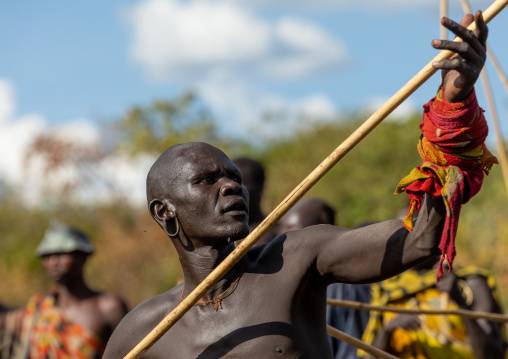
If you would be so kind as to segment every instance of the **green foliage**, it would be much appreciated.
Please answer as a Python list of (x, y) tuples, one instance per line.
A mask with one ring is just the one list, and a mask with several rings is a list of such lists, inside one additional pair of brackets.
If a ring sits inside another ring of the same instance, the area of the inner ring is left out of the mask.
[[(337, 209), (338, 217), (336, 223), (350, 228), (366, 221), (378, 221), (392, 218), (408, 201), (401, 196), (396, 197), (392, 194), (399, 180), (421, 161), (416, 150), (416, 144), (419, 134), (418, 130), (419, 116), (415, 116), (404, 122), (388, 121), (380, 125), (365, 139), (353, 149), (323, 178), (315, 185), (308, 195), (322, 198)], [(267, 208), (273, 208), (327, 156), (362, 123), (357, 117), (350, 120), (324, 125), (298, 133), (294, 137), (279, 143), (275, 143), (268, 147), (264, 154), (263, 159), (267, 167), (268, 179), (265, 202)]]
[[(66, 223), (79, 227), (90, 235), (97, 249), (87, 265), (87, 278), (93, 288), (115, 291), (127, 299), (131, 307), (145, 299), (169, 289), (181, 279), (181, 270), (177, 256), (167, 237), (151, 218), (146, 209), (133, 208), (119, 199), (108, 205), (84, 206), (70, 202), (62, 195), (55, 206), (37, 209), (26, 207), (13, 195), (3, 191), (0, 200), (0, 225), (2, 237), (0, 241), (0, 301), (21, 306), (34, 291), (46, 290), (50, 284), (34, 252), (51, 218), (57, 218)], [(274, 208), (345, 139), (355, 130), (367, 116), (353, 115), (349, 118), (299, 131), (284, 139), (247, 142), (227, 137), (219, 132), (214, 121), (193, 95), (187, 94), (173, 100), (158, 101), (146, 106), (133, 107), (109, 127), (116, 146), (115, 151), (133, 155), (144, 152), (159, 154), (173, 144), (190, 141), (206, 141), (222, 149), (232, 158), (246, 154), (265, 163), (267, 178), (263, 203), (266, 214)], [(404, 121), (386, 120), (375, 129), (322, 178), (307, 195), (324, 199), (337, 210), (336, 224), (347, 227), (353, 227), (367, 221), (380, 221), (393, 218), (408, 202), (406, 195), (393, 196), (397, 182), (422, 162), (415, 147), (420, 134), (418, 126), (421, 115), (415, 115)], [(479, 195), (463, 208), (457, 241), (458, 252), (457, 263), (484, 266), (496, 272), (501, 288), (508, 288), (508, 270), (504, 254), (508, 255), (508, 217), (506, 209), (507, 200), (500, 169), (495, 167), (487, 178)]]
[(244, 148), (249, 144), (219, 134), (217, 127), (209, 113), (192, 93), (186, 93), (174, 100), (158, 100), (146, 106), (135, 106), (127, 110), (124, 116), (112, 124), (111, 132), (117, 146), (117, 150), (132, 155), (142, 152), (160, 154), (170, 147), (179, 143), (199, 141), (210, 143), (226, 151)]

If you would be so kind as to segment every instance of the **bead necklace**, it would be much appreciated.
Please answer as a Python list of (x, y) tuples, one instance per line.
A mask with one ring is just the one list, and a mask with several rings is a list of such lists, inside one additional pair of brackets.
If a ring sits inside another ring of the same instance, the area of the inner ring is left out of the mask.
[[(213, 309), (217, 311), (219, 310), (217, 309), (222, 309), (222, 304), (223, 296), (236, 284), (237, 284), (244, 273), (245, 266), (245, 262), (242, 257), (242, 268), (240, 269), (240, 273), (238, 277), (233, 281), (227, 289), (220, 294), (214, 297), (210, 300), (202, 300), (195, 303), (194, 305), (205, 305), (212, 304)], [(185, 300), (184, 299), (184, 287), (182, 290), (181, 297), (181, 301)], [(235, 288), (236, 290), (236, 285)]]

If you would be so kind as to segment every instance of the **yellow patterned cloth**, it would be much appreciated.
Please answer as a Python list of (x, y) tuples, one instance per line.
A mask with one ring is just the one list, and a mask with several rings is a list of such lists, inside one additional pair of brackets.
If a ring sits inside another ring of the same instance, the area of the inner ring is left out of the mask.
[[(390, 341), (391, 352), (398, 357), (405, 359), (443, 358), (456, 359), (474, 359), (474, 354), (467, 340), (467, 333), (462, 317), (454, 315), (418, 315), (422, 323), (420, 328), (416, 330), (406, 330), (399, 328), (393, 331)], [(425, 271), (409, 270), (383, 282), (372, 284), (372, 305), (387, 305), (411, 309), (460, 309), (453, 301), (448, 301), (447, 308), (442, 308), (442, 293), (435, 288), (435, 281), (437, 270), (429, 270)], [(472, 293), (465, 282), (468, 277), (483, 276), (498, 302), (496, 287), (494, 279), (488, 271), (472, 266), (454, 269), (454, 273), (458, 276), (464, 292), (471, 301)], [(363, 340), (369, 344), (373, 343), (382, 326), (394, 318), (398, 314), (387, 312), (380, 313), (372, 311), (370, 319), (363, 336)], [(506, 333), (502, 325), (502, 338), (506, 343)], [(360, 351), (361, 356), (366, 354)]]
[(38, 294), (30, 299), (25, 311), (19, 341), (16, 346), (14, 359), (100, 359), (103, 353), (105, 345), (99, 337), (83, 326), (72, 322), (64, 316), (56, 305), (54, 294), (42, 295)]

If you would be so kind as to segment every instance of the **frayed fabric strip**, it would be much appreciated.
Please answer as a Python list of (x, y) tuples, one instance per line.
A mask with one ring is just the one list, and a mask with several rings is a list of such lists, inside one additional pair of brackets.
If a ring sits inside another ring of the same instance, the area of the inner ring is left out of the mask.
[(442, 87), (436, 97), (424, 106), (424, 117), (420, 127), (422, 131), (422, 136), (418, 144), (418, 150), (423, 160), (423, 164), (413, 169), (409, 175), (402, 179), (396, 189), (395, 194), (406, 192), (411, 200), (408, 212), (403, 221), (406, 228), (411, 231), (413, 227), (413, 216), (419, 209), (425, 194), (435, 198), (442, 198), (446, 208), (446, 219), (439, 247), (442, 253), (437, 281), (443, 273), (443, 264), (445, 257), (452, 270), (455, 253), (455, 238), (462, 204), (466, 203), (480, 190), (484, 176), (497, 161), (484, 144), (488, 131), (487, 123), (483, 115), (483, 111), (478, 105), (474, 91), (462, 103), (448, 103), (444, 97)]

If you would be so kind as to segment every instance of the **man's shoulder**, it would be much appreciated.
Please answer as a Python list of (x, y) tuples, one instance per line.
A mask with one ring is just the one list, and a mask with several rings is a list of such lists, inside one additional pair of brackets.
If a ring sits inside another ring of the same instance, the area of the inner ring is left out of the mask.
[(259, 246), (255, 246), (250, 249), (248, 257), (251, 262), (256, 263), (257, 268), (263, 273), (280, 270), (282, 267), (305, 270), (309, 268), (315, 260), (320, 251), (330, 239), (335, 238), (343, 233), (347, 233), (348, 229), (325, 224), (306, 227), (307, 228), (287, 232), (279, 235), (268, 243)]
[(125, 301), (118, 295), (114, 293), (108, 292), (101, 292), (97, 297), (97, 302), (99, 306), (102, 311), (107, 311), (118, 307), (122, 307), (125, 306)]
[(122, 322), (136, 322), (138, 326), (145, 326), (153, 327), (153, 324), (157, 324), (175, 307), (180, 303), (180, 295), (183, 284), (179, 284), (170, 290), (166, 292), (148, 299), (138, 305), (127, 314)]
[(109, 292), (100, 293), (97, 297), (97, 305), (100, 312), (111, 326), (115, 328), (116, 326), (125, 315), (128, 311), (127, 306), (125, 302), (121, 297), (114, 293)]
[(352, 231), (347, 228), (326, 224), (319, 224), (306, 227), (302, 229), (287, 232), (279, 236), (284, 238), (285, 246), (288, 250), (304, 251), (308, 251), (311, 249), (317, 249), (325, 243), (332, 239), (336, 239)]
[(122, 320), (115, 330), (107, 345), (106, 352), (103, 358), (122, 358), (138, 343), (180, 303), (180, 295), (183, 283), (164, 293), (148, 299), (141, 303), (129, 312)]

